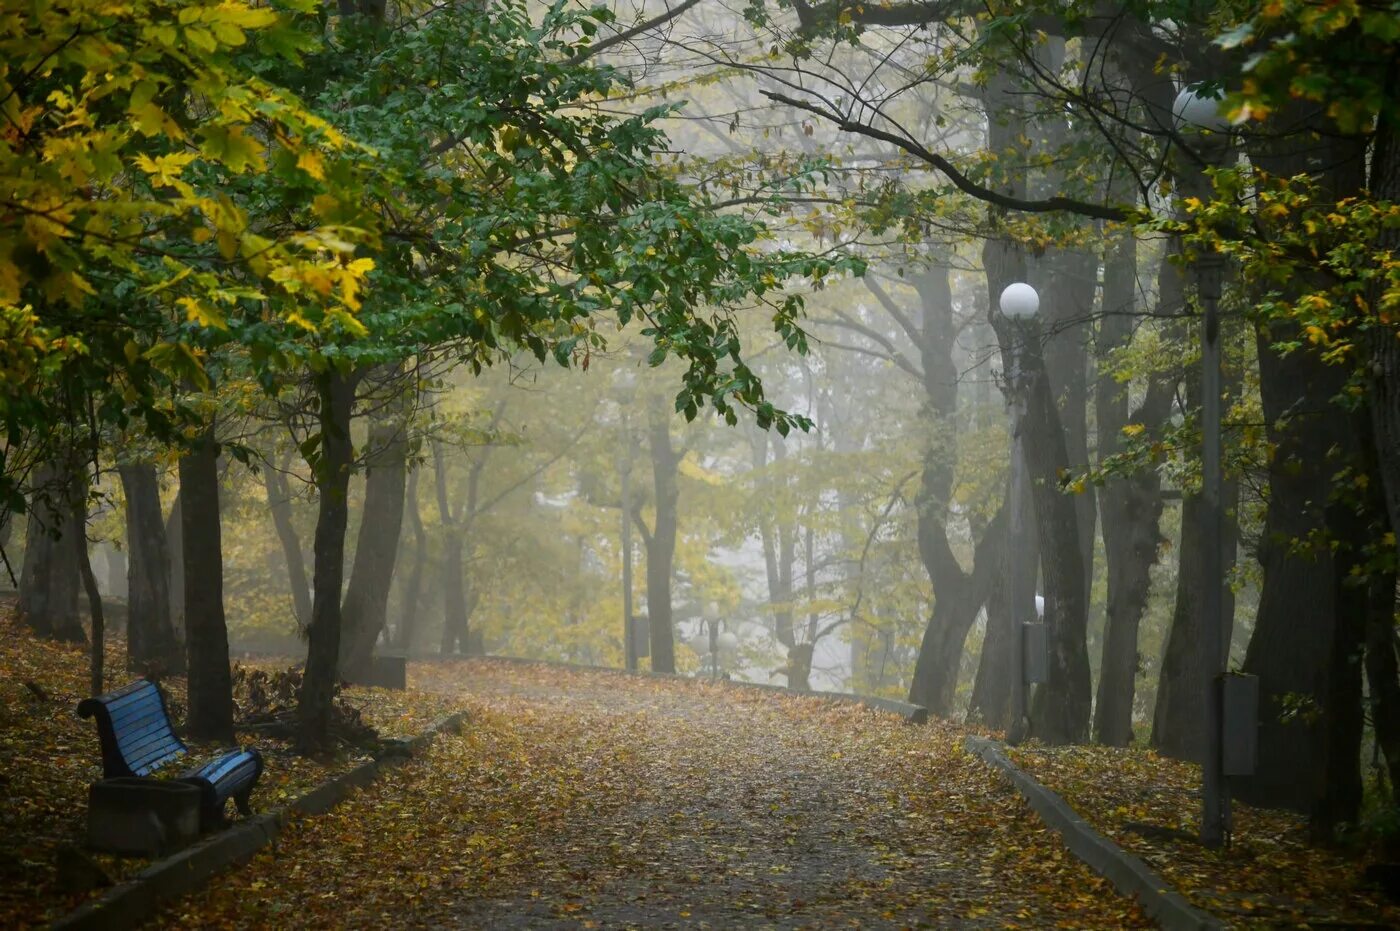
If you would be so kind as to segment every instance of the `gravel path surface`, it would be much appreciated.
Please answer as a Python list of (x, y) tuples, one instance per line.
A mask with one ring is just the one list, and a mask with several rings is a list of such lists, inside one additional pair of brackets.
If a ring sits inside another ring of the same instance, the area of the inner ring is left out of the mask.
[(997, 776), (960, 748), (962, 731), (940, 723), (916, 728), (860, 707), (704, 684), (478, 661), (419, 665), (412, 670), (415, 687), (456, 693), (473, 715), (467, 729), (332, 812), (292, 827), (271, 853), (166, 913), (167, 924), (245, 926), (562, 928), (1119, 927), (1144, 925), (1143, 915), (1073, 859)]

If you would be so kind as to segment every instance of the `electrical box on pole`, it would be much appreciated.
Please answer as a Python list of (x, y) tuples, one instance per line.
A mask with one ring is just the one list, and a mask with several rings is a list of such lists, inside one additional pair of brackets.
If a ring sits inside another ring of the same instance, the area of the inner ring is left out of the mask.
[(1257, 761), (1259, 702), (1259, 681), (1257, 676), (1231, 673), (1219, 677), (1222, 714), (1222, 773), (1226, 776), (1246, 776), (1255, 774)]
[(1039, 684), (1048, 681), (1049, 665), (1047, 624), (1042, 621), (1024, 622), (1022, 626), (1023, 633), (1022, 640), (1024, 652), (1023, 658), (1026, 684)]

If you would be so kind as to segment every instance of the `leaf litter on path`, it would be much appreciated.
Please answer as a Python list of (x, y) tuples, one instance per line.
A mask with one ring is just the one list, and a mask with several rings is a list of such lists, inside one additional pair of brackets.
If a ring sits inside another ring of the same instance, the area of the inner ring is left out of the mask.
[(460, 697), (472, 713), (470, 725), (329, 813), (291, 825), (274, 849), (167, 910), (162, 919), (170, 927), (815, 927), (1133, 927), (1147, 924), (1142, 912), (1075, 859), (998, 776), (961, 748), (962, 730), (943, 723), (911, 728), (892, 716), (855, 706), (689, 681), (661, 680), (486, 661), (420, 663), (411, 670), (418, 685)]

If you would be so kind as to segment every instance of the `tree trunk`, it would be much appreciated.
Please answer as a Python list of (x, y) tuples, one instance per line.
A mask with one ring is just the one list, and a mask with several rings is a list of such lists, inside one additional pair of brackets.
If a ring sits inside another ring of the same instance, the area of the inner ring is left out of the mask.
[[(795, 521), (771, 516), (760, 506), (758, 524), (765, 565), (769, 607), (773, 615), (773, 630), (775, 638), (787, 653), (786, 676), (789, 688), (808, 690), (812, 650), (810, 644), (799, 644), (796, 639), (794, 623), (794, 574), (797, 530)], [(764, 469), (768, 464), (768, 448), (770, 440), (768, 431), (755, 429), (751, 442), (754, 469)], [(766, 480), (762, 492), (767, 504), (781, 509), (790, 505), (789, 496), (776, 490), (777, 481)], [(775, 434), (772, 439), (773, 463), (780, 464), (786, 460), (786, 447), (783, 439)], [(783, 473), (778, 479), (786, 486), (787, 476)]]
[[(1013, 720), (1012, 699), (1013, 677), (1021, 673), (1016, 655), (1017, 633), (1014, 625), (1026, 618), (1015, 619), (1011, 606), (1013, 561), (1023, 576), (1018, 591), (1034, 592), (1039, 572), (1039, 549), (1034, 534), (1027, 534), (1020, 560), (1012, 560), (1011, 541), (1002, 546), (994, 567), (995, 574), (986, 601), (987, 622), (985, 636), (969, 706), (969, 718), (991, 729), (1009, 731)], [(1029, 487), (1025, 487), (1021, 496), (1021, 527), (1034, 527), (1034, 508)], [(1012, 502), (1008, 499), (1004, 506), (1009, 527)]]
[(277, 469), (269, 463), (263, 470), (265, 488), (271, 515), (284, 557), (288, 581), (293, 601), (294, 614), (299, 626), (303, 629), (309, 624), (311, 613), (311, 594), (307, 579), (304, 553), (294, 524), (289, 485), (285, 472), (290, 464), (289, 460), (284, 460)]
[[(1368, 400), (1372, 422), (1372, 435), (1390, 525), (1400, 534), (1400, 346), (1395, 323), (1374, 326), (1364, 338), (1372, 375)], [(1379, 201), (1400, 202), (1400, 114), (1391, 106), (1382, 108), (1375, 130), (1368, 185), (1372, 197)], [(1400, 254), (1400, 225), (1385, 224), (1377, 236), (1376, 251), (1387, 250), (1392, 256)], [(1393, 101), (1400, 90), (1400, 64), (1392, 64), (1387, 76), (1386, 99)], [(1382, 307), (1381, 296), (1387, 284), (1386, 275), (1377, 274), (1368, 294), (1370, 307)]]
[[(1364, 724), (1362, 679), (1367, 620), (1370, 610), (1371, 586), (1356, 583), (1365, 569), (1366, 556), (1358, 549), (1347, 547), (1336, 552), (1332, 561), (1334, 596), (1337, 606), (1323, 706), (1328, 716), (1324, 735), (1323, 785), (1310, 814), (1310, 833), (1316, 842), (1332, 842), (1339, 826), (1357, 821), (1363, 792), (1360, 757)], [(1335, 527), (1350, 541), (1364, 540), (1369, 527), (1369, 515), (1358, 513), (1347, 503), (1328, 508), (1336, 516)]]
[(918, 552), (933, 589), (934, 605), (921, 642), (910, 687), (909, 701), (927, 707), (931, 713), (943, 716), (952, 713), (967, 635), (988, 595), (992, 579), (989, 562), (994, 561), (1000, 542), (1000, 516), (985, 530), (974, 551), (974, 561), (970, 572), (960, 565), (949, 541), (948, 519), (956, 476), (957, 454), (957, 396), (959, 373), (953, 358), (955, 339), (951, 286), (947, 267), (930, 267), (912, 281), (920, 297), (921, 312), (918, 334), (924, 404), (920, 412), (924, 443), (921, 480), (916, 499)]
[(223, 572), (217, 442), (212, 424), (192, 445), (179, 464), (182, 537), (188, 682), (188, 702), (187, 731), (192, 739), (231, 743), (234, 739), (232, 688), (228, 640), (223, 601)]
[(1260, 677), (1261, 720), (1257, 774), (1236, 782), (1240, 797), (1253, 804), (1310, 812), (1323, 792), (1330, 709), (1328, 682), (1339, 611), (1335, 561), (1331, 547), (1317, 544), (1316, 533), (1329, 525), (1327, 507), (1335, 473), (1349, 463), (1355, 451), (1349, 420), (1330, 402), (1346, 382), (1346, 370), (1323, 362), (1318, 354), (1305, 348), (1284, 355), (1273, 348), (1273, 335), (1259, 337), (1260, 389), (1268, 437), (1274, 448), (1269, 467), (1269, 503), (1258, 555), (1264, 578), (1255, 626), (1243, 669)]
[(651, 669), (656, 672), (675, 672), (672, 591), (673, 564), (678, 528), (678, 470), (681, 457), (672, 446), (668, 412), (662, 404), (652, 404), (649, 408), (649, 445), (653, 468), (655, 516), (655, 528), (649, 532), (643, 527), (643, 537), (647, 554), (646, 576), (650, 638)]
[(101, 594), (91, 565), (85, 533), (73, 537), (71, 542), (77, 551), (76, 557), (88, 602), (91, 621), (90, 672), (90, 685), (91, 695), (95, 696), (103, 693), (105, 650), (105, 622)]
[(180, 497), (177, 492), (166, 520), (165, 527), (167, 546), (170, 556), (170, 562), (167, 568), (169, 576), (168, 588), (170, 596), (170, 619), (178, 640), (186, 637), (185, 616), (185, 584), (182, 510)]
[(1372, 719), (1377, 742), (1386, 764), (1392, 802), (1400, 801), (1400, 663), (1397, 659), (1395, 618), (1395, 576), (1390, 572), (1372, 580), (1366, 627), (1366, 672)]
[(184, 669), (182, 651), (170, 617), (169, 567), (170, 557), (160, 505), (158, 476), (154, 465), (150, 464), (120, 465), (119, 473), (126, 502), (127, 574), (128, 602), (127, 641), (129, 662), (133, 670), (140, 670), (154, 665), (160, 667), (158, 672), (172, 672)]
[(407, 446), (403, 419), (395, 417), (391, 419), (372, 421), (369, 434), (365, 499), (352, 570), (342, 607), (345, 638), (342, 644), (342, 664), (347, 676), (362, 676), (368, 669), (375, 645), (386, 624), (388, 601), (397, 559), (405, 506)]
[[(1222, 487), (1223, 539), (1217, 541), (1205, 528), (1202, 500), (1199, 494), (1186, 494), (1182, 501), (1180, 538), (1178, 542), (1178, 574), (1173, 616), (1163, 650), (1150, 744), (1160, 753), (1178, 759), (1200, 762), (1204, 754), (1204, 702), (1206, 683), (1199, 658), (1202, 633), (1200, 605), (1203, 569), (1202, 556), (1205, 546), (1221, 545), (1223, 552), (1222, 571), (1228, 575), (1234, 569), (1238, 539), (1238, 523), (1234, 516), (1239, 502), (1239, 483), (1227, 477)], [(1185, 279), (1177, 265), (1164, 260), (1159, 271), (1159, 314), (1185, 313)], [(1199, 366), (1186, 373), (1186, 404), (1191, 410), (1199, 410), (1202, 396)], [(1221, 597), (1224, 623), (1232, 626), (1234, 611), (1233, 592), (1226, 586)], [(1240, 383), (1239, 373), (1226, 370), (1224, 374), (1228, 394), (1235, 395)], [(1172, 252), (1180, 252), (1180, 244), (1172, 244)]]
[[(1160, 519), (1163, 506), (1160, 491), (1160, 474), (1149, 466), (1132, 475), (1112, 477), (1100, 491), (1101, 523), (1107, 574), (1107, 608), (1094, 722), (1095, 741), (1110, 746), (1128, 746), (1132, 741), (1135, 686), (1139, 669), (1138, 628), (1147, 605), (1151, 572), (1161, 546)], [(1131, 342), (1136, 288), (1136, 241), (1130, 231), (1115, 238), (1105, 265), (1102, 320), (1099, 333), (1100, 374), (1096, 390), (1099, 465), (1125, 450), (1124, 430), (1131, 422), (1141, 425), (1150, 437), (1156, 434), (1169, 413), (1175, 380), (1154, 375), (1144, 405), (1130, 415), (1126, 386), (1118, 383), (1109, 369), (1113, 353)]]
[(460, 530), (448, 527), (444, 541), (441, 585), (444, 599), (444, 624), (440, 648), (442, 655), (466, 652), (469, 629), (469, 603), (463, 562), (465, 546), (464, 533)]
[(32, 498), (27, 529), (25, 559), (19, 586), (18, 614), (39, 636), (83, 644), (87, 639), (78, 613), (78, 594), (81, 583), (77, 552), (70, 541), (84, 535), (83, 522), (87, 486), (85, 473), (79, 465), (66, 467), (46, 464), (35, 471), (35, 494)]
[(420, 603), (423, 570), (426, 557), (426, 536), (418, 501), (418, 483), (419, 471), (415, 468), (407, 478), (406, 499), (406, 515), (413, 535), (414, 549), (409, 572), (401, 594), (398, 626), (396, 630), (396, 645), (399, 650), (410, 651), (422, 605)]
[(1038, 687), (1032, 701), (1029, 735), (1051, 744), (1084, 742), (1088, 737), (1092, 696), (1087, 646), (1087, 590), (1079, 527), (1079, 507), (1074, 497), (1061, 491), (1060, 480), (1070, 469), (1069, 455), (1055, 400), (1034, 340), (1022, 352), (1028, 377), (1025, 451), (1034, 503), (1045, 594), (1045, 621), (1050, 643), (1050, 661), (1047, 682)]
[(352, 379), (332, 369), (316, 377), (319, 406), (320, 443), (319, 454), (312, 466), (318, 492), (318, 517), (314, 545), (314, 586), (311, 622), (308, 628), (308, 651), (298, 710), (300, 727), (299, 742), (304, 752), (327, 750), (331, 743), (330, 724), (335, 691), (340, 678), (338, 667), (341, 633), (341, 606), (348, 511), (348, 490), (353, 461), (350, 427), (355, 388)]

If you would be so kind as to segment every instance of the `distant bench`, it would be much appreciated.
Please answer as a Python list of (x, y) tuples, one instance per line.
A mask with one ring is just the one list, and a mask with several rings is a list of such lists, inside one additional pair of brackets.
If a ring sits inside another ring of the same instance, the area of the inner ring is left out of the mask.
[[(175, 758), (188, 754), (188, 749), (174, 733), (163, 696), (154, 682), (140, 679), (122, 689), (82, 701), (77, 708), (80, 717), (96, 719), (103, 757), (104, 778), (146, 777)], [(201, 828), (208, 829), (223, 823), (226, 802), (233, 797), (240, 813), (250, 816), (249, 798), (263, 770), (262, 757), (256, 750), (239, 749), (230, 751), (199, 767), (181, 774), (179, 780), (195, 785), (201, 792)]]

